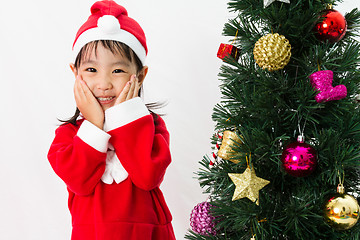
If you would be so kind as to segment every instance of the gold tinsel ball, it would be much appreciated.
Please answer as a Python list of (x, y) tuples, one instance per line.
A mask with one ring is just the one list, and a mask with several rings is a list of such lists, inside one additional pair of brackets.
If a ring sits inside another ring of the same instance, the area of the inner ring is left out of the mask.
[(255, 44), (254, 51), (253, 49), (254, 58), (256, 62), (261, 68), (266, 69), (272, 71), (283, 69), (287, 65), (290, 60), (291, 54), (291, 46), (288, 40), (282, 35), (276, 34), (268, 34), (260, 38)]
[(346, 230), (351, 228), (357, 223), (359, 216), (359, 207), (358, 203), (356, 199), (350, 195), (337, 193), (326, 202), (324, 208), (324, 217), (326, 222), (332, 227), (337, 230)]

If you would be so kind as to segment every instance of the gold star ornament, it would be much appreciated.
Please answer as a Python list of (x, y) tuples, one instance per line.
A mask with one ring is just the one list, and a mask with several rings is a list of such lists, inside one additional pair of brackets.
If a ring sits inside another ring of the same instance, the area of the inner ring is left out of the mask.
[(241, 174), (232, 173), (228, 173), (229, 176), (235, 185), (235, 189), (232, 201), (247, 197), (249, 199), (253, 202), (257, 201), (256, 202), (256, 204), (259, 205), (259, 191), (268, 184), (270, 183), (270, 181), (260, 178), (256, 176), (254, 168), (247, 167), (247, 169)]
[(290, 0), (264, 0), (264, 8), (268, 7), (269, 5), (275, 1), (283, 2), (286, 3), (290, 3)]

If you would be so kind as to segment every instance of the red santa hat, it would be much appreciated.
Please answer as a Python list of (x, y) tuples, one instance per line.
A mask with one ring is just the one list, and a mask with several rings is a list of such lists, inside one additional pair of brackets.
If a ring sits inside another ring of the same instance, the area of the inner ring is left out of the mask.
[(138, 23), (133, 19), (129, 17), (126, 9), (115, 2), (111, 0), (105, 0), (103, 1), (99, 1), (93, 4), (91, 8), (91, 14), (87, 21), (84, 23), (78, 31), (72, 48), (75, 56), (78, 54), (83, 46), (92, 41), (99, 40), (113, 40), (121, 42), (127, 45), (134, 51), (141, 61), (144, 64), (147, 53), (146, 38), (142, 29)]

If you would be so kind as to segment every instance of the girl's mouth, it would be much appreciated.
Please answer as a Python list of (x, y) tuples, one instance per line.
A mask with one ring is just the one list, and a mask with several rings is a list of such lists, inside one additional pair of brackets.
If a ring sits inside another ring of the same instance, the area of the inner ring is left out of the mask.
[(98, 101), (102, 104), (107, 104), (111, 102), (116, 98), (114, 97), (97, 97)]

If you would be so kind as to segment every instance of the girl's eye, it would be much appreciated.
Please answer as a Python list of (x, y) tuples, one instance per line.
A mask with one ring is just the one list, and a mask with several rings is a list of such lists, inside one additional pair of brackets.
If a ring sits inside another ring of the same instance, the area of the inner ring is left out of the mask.
[(87, 68), (86, 71), (91, 72), (96, 72), (96, 69), (94, 68)]
[(120, 69), (116, 69), (112, 72), (115, 73), (121, 73), (126, 72)]

